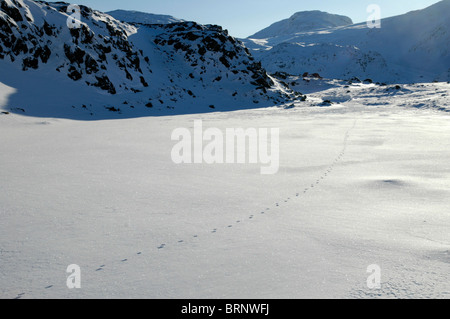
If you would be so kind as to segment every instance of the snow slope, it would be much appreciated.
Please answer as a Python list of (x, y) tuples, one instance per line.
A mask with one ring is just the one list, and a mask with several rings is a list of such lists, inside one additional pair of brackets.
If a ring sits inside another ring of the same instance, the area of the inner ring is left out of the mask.
[[(67, 4), (34, 2), (26, 0), (1, 0), (0, 5), (0, 169), (0, 299), (69, 298), (249, 298), (254, 299), (297, 298), (450, 298), (450, 169), (447, 162), (450, 156), (450, 83), (387, 84), (283, 74), (269, 75), (241, 43), (217, 26), (204, 26), (191, 22), (130, 25), (82, 6), (82, 28), (71, 32), (65, 25)], [(180, 128), (192, 129), (196, 120), (203, 120), (203, 128), (280, 128), (280, 169), (276, 175), (260, 175), (261, 164), (175, 164), (171, 159), (173, 130)], [(321, 31), (321, 36), (336, 39), (354, 34), (357, 39), (365, 27), (356, 25)], [(76, 264), (81, 268), (81, 289), (67, 289), (67, 266)], [(369, 289), (367, 268), (374, 264), (381, 268), (381, 289)], [(445, 47), (437, 44), (448, 35), (445, 27), (439, 36), (429, 38), (430, 56), (445, 54)], [(342, 51), (353, 59), (357, 52), (368, 59), (366, 71), (374, 56), (358, 47), (353, 51), (341, 43)], [(251, 41), (261, 49), (271, 48), (270, 38)], [(425, 33), (438, 23), (447, 23), (435, 12), (432, 26), (424, 23)], [(419, 18), (438, 10), (433, 7), (410, 15)], [(310, 56), (313, 44), (300, 44)], [(314, 38), (320, 35), (313, 30), (310, 35), (294, 35)], [(393, 18), (390, 24), (404, 24)]]
[(81, 27), (72, 29), (67, 26), (69, 4), (37, 2), (26, 0), (1, 0), (0, 29), (0, 81), (16, 89), (18, 93), (12, 97), (5, 110), (13, 112), (18, 108), (25, 110), (27, 115), (88, 119), (111, 118), (203, 112), (267, 106), (288, 101), (296, 97), (293, 91), (280, 85), (276, 79), (271, 78), (245, 47), (220, 27), (211, 25), (204, 26), (191, 22), (136, 26), (120, 22), (106, 14), (81, 6)]
[[(0, 135), (5, 137), (0, 145), (0, 298), (403, 298), (450, 298), (450, 249), (448, 200), (450, 193), (449, 145), (450, 137), (449, 114), (434, 108), (406, 107), (418, 96), (448, 103), (449, 85), (442, 83), (403, 87), (400, 93), (385, 93), (385, 100), (379, 101), (382, 89), (373, 84), (353, 84), (347, 89), (343, 83), (311, 81), (310, 101), (289, 109), (273, 108), (204, 114), (138, 118), (107, 121), (78, 121), (50, 118), (34, 118), (16, 114), (0, 115)], [(280, 169), (277, 175), (260, 175), (259, 165), (175, 165), (170, 160), (172, 130), (182, 127), (191, 128), (196, 119), (202, 119), (205, 127), (224, 129), (233, 127), (280, 128)], [(68, 290), (66, 269), (71, 263), (81, 266), (81, 289)], [(374, 264), (381, 267), (381, 290), (367, 288), (367, 267)], [(332, 107), (317, 107), (316, 101), (334, 97)], [(0, 85), (3, 101), (13, 91)], [(337, 97), (346, 95), (349, 88), (355, 96), (338, 102)]]
[(252, 39), (263, 39), (281, 36), (293, 35), (300, 32), (307, 32), (353, 24), (352, 20), (348, 17), (340, 15), (330, 14), (326, 12), (318, 11), (303, 11), (296, 13), (289, 18), (275, 23), (249, 37)]
[(365, 23), (308, 32), (301, 32), (291, 35), (281, 35), (264, 39), (247, 39), (243, 41), (270, 72), (282, 71), (294, 74), (312, 73), (317, 72), (326, 77), (348, 79), (353, 77), (368, 78), (381, 82), (398, 83), (429, 82), (434, 80), (445, 81), (450, 80), (450, 20), (447, 15), (450, 10), (450, 0), (444, 0), (425, 9), (411, 12), (404, 15), (383, 19), (379, 29), (369, 29)]
[(166, 15), (154, 14), (136, 11), (122, 10), (115, 10), (113, 11), (105, 12), (109, 15), (120, 21), (128, 23), (151, 24), (166, 24), (184, 22), (184, 20), (173, 17), (174, 16)]

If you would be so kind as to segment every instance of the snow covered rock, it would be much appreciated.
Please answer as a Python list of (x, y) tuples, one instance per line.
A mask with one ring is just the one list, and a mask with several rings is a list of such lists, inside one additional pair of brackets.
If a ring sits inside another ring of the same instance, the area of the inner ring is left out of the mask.
[[(136, 28), (119, 22), (87, 7), (81, 6), (81, 21), (80, 28), (69, 28), (66, 23), (69, 16), (68, 9), (68, 4), (59, 3), (49, 4), (42, 2), (15, 0), (1, 0), (0, 15), (0, 58), (13, 63), (20, 63), (24, 72), (30, 69), (40, 69), (41, 65), (51, 64), (54, 70), (67, 76), (75, 81), (84, 81), (88, 85), (98, 87), (112, 94), (116, 93), (118, 87), (131, 88), (137, 88), (141, 87), (140, 77), (143, 73), (140, 63), (142, 56), (128, 41), (128, 36), (136, 32)], [(112, 73), (116, 73), (112, 79)]]
[[(68, 4), (60, 2), (55, 3), (37, 2), (29, 0), (0, 0), (0, 66), (4, 71), (0, 76), (0, 81), (21, 91), (35, 90), (34, 95), (42, 96), (31, 101), (19, 99), (17, 103), (22, 105), (33, 103), (34, 115), (40, 115), (38, 101), (46, 100), (46, 116), (52, 116), (53, 112), (48, 105), (50, 99), (56, 108), (70, 108), (71, 112), (79, 108), (89, 116), (100, 116), (101, 110), (131, 116), (143, 116), (155, 111), (186, 113), (211, 111), (210, 105), (215, 105), (215, 110), (225, 110), (266, 106), (285, 103), (296, 97), (293, 91), (283, 86), (275, 79), (270, 77), (242, 43), (232, 37), (219, 26), (198, 24), (193, 22), (176, 22), (169, 24), (123, 23), (106, 14), (80, 5), (79, 27), (71, 28), (67, 24), (72, 18), (72, 11)], [(70, 97), (61, 97), (56, 103), (57, 92), (80, 92), (76, 94), (69, 93)], [(15, 81), (10, 78), (13, 72)], [(30, 75), (33, 70), (33, 82)]]
[[(443, 0), (427, 8), (402, 15), (381, 20), (381, 28), (370, 29), (365, 22), (351, 25), (330, 27), (318, 31), (310, 30), (290, 32), (282, 31), (281, 27), (270, 27), (243, 41), (257, 59), (261, 60), (264, 67), (271, 72), (281, 71), (293, 74), (300, 74), (304, 72), (318, 72), (325, 77), (345, 79), (353, 77), (370, 78), (376, 81), (392, 83), (400, 82), (405, 83), (441, 81), (448, 81), (450, 77), (450, 20), (447, 15), (450, 10), (450, 0)], [(268, 30), (279, 30), (276, 32), (268, 32)]]
[(249, 37), (253, 39), (262, 39), (279, 36), (293, 35), (299, 32), (303, 32), (316, 31), (322, 29), (348, 25), (353, 24), (352, 20), (348, 17), (329, 13), (315, 10), (317, 11), (309, 11), (297, 12), (288, 19), (277, 22), (266, 28)]
[(184, 20), (176, 18), (172, 16), (168, 15), (163, 15), (147, 13), (137, 11), (119, 10), (114, 10), (106, 13), (118, 20), (123, 22), (130, 23), (154, 24), (167, 24), (180, 22), (184, 22)]

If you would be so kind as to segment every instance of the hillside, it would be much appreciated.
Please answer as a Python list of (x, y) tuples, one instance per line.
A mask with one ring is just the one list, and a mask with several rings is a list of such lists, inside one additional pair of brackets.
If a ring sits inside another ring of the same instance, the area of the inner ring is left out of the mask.
[(258, 107), (284, 103), (295, 97), (294, 92), (285, 87), (269, 76), (246, 48), (219, 26), (197, 24), (193, 22), (181, 22), (170, 24), (132, 25), (120, 22), (109, 15), (81, 6), (81, 17), (80, 28), (69, 28), (67, 24), (69, 17), (68, 4), (37, 2), (29, 0), (2, 0), (0, 8), (0, 66), (3, 71), (0, 75), (0, 81), (14, 91), (3, 108), (10, 112), (23, 111), (28, 115), (64, 117), (90, 119), (205, 112)]
[(165, 15), (146, 13), (137, 11), (121, 10), (113, 10), (115, 11), (105, 12), (109, 15), (120, 21), (128, 23), (154, 24), (168, 24), (173, 23), (184, 22), (184, 20), (180, 19), (174, 17), (169, 15)]
[(443, 0), (436, 4), (422, 10), (415, 11), (399, 16), (383, 19), (379, 29), (369, 29), (365, 23), (330, 28), (325, 31), (300, 32), (290, 36), (280, 35), (263, 39), (247, 39), (243, 40), (257, 58), (261, 60), (264, 67), (273, 72), (282, 71), (294, 74), (302, 74), (306, 72), (317, 72), (326, 77), (348, 79), (354, 77), (371, 78), (375, 81), (393, 83), (429, 82), (434, 80), (443, 81), (450, 81), (450, 21), (447, 16), (450, 9), (450, 0)]
[(323, 29), (354, 24), (350, 18), (345, 16), (332, 14), (315, 10), (317, 11), (305, 11), (296, 13), (289, 18), (275, 23), (251, 36), (248, 38), (255, 39), (262, 39), (280, 36), (292, 35), (301, 32), (308, 32)]

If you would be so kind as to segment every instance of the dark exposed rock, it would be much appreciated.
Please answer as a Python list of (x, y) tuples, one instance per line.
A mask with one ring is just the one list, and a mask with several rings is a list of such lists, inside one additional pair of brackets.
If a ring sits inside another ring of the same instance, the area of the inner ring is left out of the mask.
[(110, 93), (111, 94), (116, 94), (116, 90), (114, 86), (107, 76), (106, 77), (105, 75), (100, 77), (98, 76), (94, 77), (97, 79), (97, 83), (94, 83), (93, 85), (102, 89)]
[(355, 77), (351, 78), (348, 82), (349, 84), (356, 83), (361, 83), (361, 80), (359, 78)]
[(7, 15), (11, 17), (14, 21), (19, 22), (23, 21), (23, 18), (21, 14), (19, 9), (13, 6), (14, 7), (7, 6), (9, 5), (5, 2), (7, 1), (2, 1), (0, 7)]
[(140, 68), (140, 60), (138, 54), (129, 52), (127, 55), (127, 58), (130, 62), (134, 69), (134, 70), (142, 72)]
[[(167, 77), (160, 82), (152, 74), (149, 57), (144, 54), (151, 54), (138, 49), (128, 37), (128, 31), (126, 26), (110, 18), (96, 19), (102, 14), (81, 5), (83, 22), (79, 28), (66, 28), (64, 19), (52, 19), (56, 13), (48, 14), (43, 13), (36, 21), (42, 21), (40, 25), (27, 24), (23, 23), (16, 26), (10, 17), (2, 16), (0, 20), (0, 58), (8, 57), (13, 61), (19, 54), (25, 70), (39, 67), (39, 62), (46, 63), (51, 59), (57, 71), (65, 73), (71, 79), (90, 86), (94, 86), (111, 94), (117, 94), (116, 86), (121, 93), (131, 92), (138, 93), (152, 84), (152, 88), (137, 96), (137, 100), (142, 101), (142, 96), (147, 96), (157, 103), (158, 99), (172, 107), (172, 102), (176, 103), (189, 96), (196, 98), (192, 90), (201, 95), (210, 84), (220, 94), (239, 95), (252, 101), (254, 99), (260, 102), (270, 100), (265, 94), (275, 84), (260, 64), (255, 61), (248, 50), (241, 42), (229, 36), (227, 31), (218, 26), (202, 25), (192, 22), (185, 22), (169, 25), (146, 25), (145, 28), (155, 28), (154, 42), (158, 46), (157, 50), (162, 54), (163, 63), (184, 63), (179, 70), (167, 65)], [(56, 2), (43, 6), (43, 10), (56, 10), (67, 14), (67, 5)], [(161, 74), (161, 66), (155, 64), (155, 74)], [(238, 88), (241, 84), (246, 93), (233, 89), (233, 84)], [(228, 93), (220, 86), (227, 87), (231, 85), (232, 91)], [(166, 82), (170, 87), (157, 92)], [(28, 15), (21, 8), (21, 17), (24, 18)], [(280, 94), (277, 98), (282, 103), (283, 98)], [(147, 108), (154, 105), (149, 101)], [(57, 24), (59, 20), (63, 21), (62, 25)], [(254, 87), (245, 85), (250, 82)], [(189, 75), (186, 86), (186, 74)], [(2, 5), (10, 2), (2, 1)]]
[(13, 54), (17, 56), (18, 55), (21, 53), (25, 53), (24, 54), (28, 53), (28, 48), (23, 39), (19, 38), (20, 39), (17, 39), (12, 48), (12, 50)]
[(119, 109), (114, 107), (105, 107), (106, 109), (112, 112), (120, 112), (121, 111), (119, 107)]
[(131, 81), (133, 80), (133, 77), (132, 76), (126, 68), (124, 70), (126, 74), (126, 78)]
[(31, 68), (32, 69), (38, 69), (39, 63), (37, 58), (32, 57), (28, 57), (23, 60), (22, 69), (25, 71)]
[(71, 48), (69, 45), (65, 44), (64, 47), (64, 51), (66, 56), (72, 64), (75, 63), (79, 64), (80, 66), (83, 62), (84, 57), (86, 53), (81, 49), (79, 48), (81, 47), (76, 46), (74, 51), (72, 52)]
[(75, 81), (77, 81), (81, 79), (82, 78), (82, 74), (73, 66), (72, 65), (69, 69), (68, 77)]
[(221, 56), (219, 59), (226, 68), (229, 68), (231, 66), (226, 57), (225, 56)]
[(264, 69), (262, 68), (261, 63), (262, 62), (256, 62), (247, 67), (247, 68), (252, 74), (252, 79), (255, 81), (251, 82), (251, 83), (259, 87), (266, 88), (266, 89), (271, 87), (274, 83), (273, 82), (268, 76)]
[(87, 54), (85, 60), (85, 69), (87, 74), (97, 73), (99, 71), (99, 67), (97, 61), (89, 54)]
[(56, 34), (55, 29), (56, 31), (56, 27), (51, 25), (46, 22), (48, 21), (44, 21), (43, 30), (47, 36), (55, 36)]
[(4, 31), (2, 32), (0, 32), (0, 39), (4, 39), (8, 36), (5, 36), (12, 33), (12, 30), (10, 26), (9, 22), (2, 17), (0, 17), (0, 31)]
[(289, 74), (285, 72), (278, 71), (274, 73), (273, 76), (279, 79), (286, 80), (289, 75)]
[(201, 35), (199, 35), (193, 32), (187, 32), (184, 36), (184, 38), (190, 41), (194, 41), (201, 37)]
[(140, 79), (141, 83), (144, 87), (148, 87), (149, 86), (147, 82), (146, 82), (144, 77), (142, 76), (140, 76)]
[(323, 100), (323, 102), (319, 105), (322, 106), (331, 106), (333, 103), (329, 100)]
[(42, 48), (43, 47), (38, 47), (34, 53), (34, 57), (36, 58), (40, 57), (42, 62), (45, 63), (48, 61), (51, 55), (51, 52), (48, 46), (46, 45)]

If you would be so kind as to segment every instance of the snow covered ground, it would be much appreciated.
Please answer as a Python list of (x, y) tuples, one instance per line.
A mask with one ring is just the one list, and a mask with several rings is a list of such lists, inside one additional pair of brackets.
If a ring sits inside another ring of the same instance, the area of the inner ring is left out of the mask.
[[(356, 76), (394, 84), (401, 83), (444, 81), (450, 81), (450, 20), (447, 14), (450, 10), (450, 0), (442, 0), (426, 8), (397, 16), (381, 19), (379, 28), (369, 28), (366, 22), (348, 25), (345, 18), (321, 12), (300, 12), (289, 19), (277, 23), (249, 38), (242, 40), (255, 56), (269, 72), (283, 71), (293, 74), (313, 73), (317, 72), (326, 77), (346, 79)], [(310, 27), (318, 24), (328, 28), (316, 30)]]
[[(19, 113), (0, 114), (0, 298), (374, 298), (450, 298), (450, 166), (449, 83), (435, 83), (384, 87), (373, 84), (346, 84), (341, 81), (312, 81), (298, 86), (309, 99), (292, 107), (276, 107), (231, 112), (94, 121), (28, 117)], [(181, 127), (192, 128), (196, 119), (202, 119), (204, 127), (231, 128), (280, 128), (280, 169), (277, 175), (260, 175), (260, 165), (238, 164), (208, 165), (176, 165), (171, 160), (171, 131)], [(70, 263), (81, 266), (81, 289), (68, 289), (66, 268)], [(381, 290), (367, 288), (367, 267), (374, 264), (381, 267)], [(0, 109), (15, 89), (0, 84)], [(334, 102), (330, 107), (319, 107), (323, 100)]]

